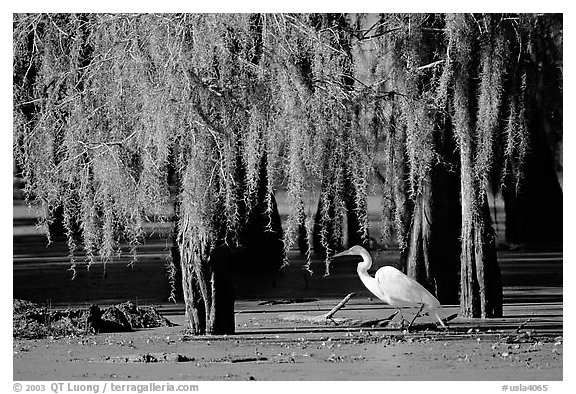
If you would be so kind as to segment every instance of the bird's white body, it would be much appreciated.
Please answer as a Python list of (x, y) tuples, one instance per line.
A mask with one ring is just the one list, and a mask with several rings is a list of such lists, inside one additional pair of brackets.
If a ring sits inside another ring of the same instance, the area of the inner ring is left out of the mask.
[(379, 269), (373, 279), (367, 272), (358, 269), (358, 273), (364, 285), (385, 303), (395, 307), (405, 307), (425, 305), (430, 308), (436, 308), (440, 307), (439, 301), (420, 284), (407, 276), (397, 269), (391, 266), (386, 266)]
[(433, 312), (443, 326), (444, 324), (436, 311), (441, 308), (440, 302), (428, 291), (424, 287), (414, 280), (410, 278), (396, 268), (389, 266), (382, 267), (376, 272), (375, 277), (370, 276), (368, 271), (372, 265), (372, 260), (370, 255), (362, 246), (354, 246), (346, 251), (336, 255), (334, 257), (345, 255), (358, 255), (362, 257), (363, 261), (358, 264), (357, 271), (359, 277), (368, 290), (385, 303), (396, 308), (413, 307), (425, 307)]

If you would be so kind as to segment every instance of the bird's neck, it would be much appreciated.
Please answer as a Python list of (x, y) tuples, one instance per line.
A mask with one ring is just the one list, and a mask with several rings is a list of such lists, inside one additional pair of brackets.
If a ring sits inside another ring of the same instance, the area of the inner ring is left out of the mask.
[(361, 275), (361, 273), (368, 275), (367, 271), (369, 270), (372, 265), (372, 261), (371, 257), (368, 252), (361, 251), (362, 262), (358, 264), (357, 268), (357, 272)]
[(362, 268), (359, 263), (359, 265), (357, 269), (357, 272), (359, 277), (366, 287), (372, 291), (373, 291), (373, 283), (376, 279), (374, 278), (368, 274), (367, 270), (369, 269), (365, 268)]
[(370, 282), (375, 279), (369, 275), (368, 272), (372, 264), (372, 261), (371, 256), (367, 253), (362, 252), (361, 255), (363, 261), (358, 264), (357, 267), (357, 272), (360, 278), (364, 283), (367, 287), (368, 286), (368, 282)]
[(357, 272), (359, 277), (368, 290), (369, 290), (380, 299), (384, 300), (384, 296), (380, 290), (377, 284), (377, 280), (368, 273), (368, 271), (372, 264), (371, 256), (367, 253), (363, 253), (361, 254), (363, 261), (357, 265)]

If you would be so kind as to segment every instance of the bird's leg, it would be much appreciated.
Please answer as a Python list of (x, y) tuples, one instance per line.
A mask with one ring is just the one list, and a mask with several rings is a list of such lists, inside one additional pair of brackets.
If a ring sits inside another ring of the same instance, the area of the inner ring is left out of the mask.
[(435, 313), (436, 318), (437, 318), (441, 325), (445, 330), (448, 330), (448, 327), (446, 325), (437, 313)]
[(407, 322), (404, 317), (402, 312), (401, 308), (397, 308), (395, 315), (399, 313), (401, 318), (401, 327), (403, 330)]
[(411, 328), (414, 322), (420, 315), (420, 313), (424, 307), (424, 304), (421, 304), (419, 309), (418, 311), (410, 323), (408, 327), (408, 331)]

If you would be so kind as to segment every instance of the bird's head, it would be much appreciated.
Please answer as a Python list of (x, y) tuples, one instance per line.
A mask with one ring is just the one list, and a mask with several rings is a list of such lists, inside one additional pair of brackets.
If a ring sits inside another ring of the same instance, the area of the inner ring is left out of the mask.
[(369, 269), (372, 263), (370, 255), (366, 249), (359, 245), (355, 245), (349, 249), (331, 257), (333, 258), (345, 256), (357, 256), (361, 258), (361, 260), (359, 263), (359, 268)]
[(334, 258), (344, 256), (363, 256), (364, 253), (369, 253), (362, 246), (356, 245), (349, 249), (337, 254), (331, 257)]

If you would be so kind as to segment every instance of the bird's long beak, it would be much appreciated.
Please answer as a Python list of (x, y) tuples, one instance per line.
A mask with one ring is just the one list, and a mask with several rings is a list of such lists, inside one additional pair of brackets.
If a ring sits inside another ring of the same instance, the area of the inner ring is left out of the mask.
[(346, 256), (350, 254), (348, 249), (344, 251), (339, 253), (335, 255), (334, 255), (331, 257), (332, 259), (337, 257)]

